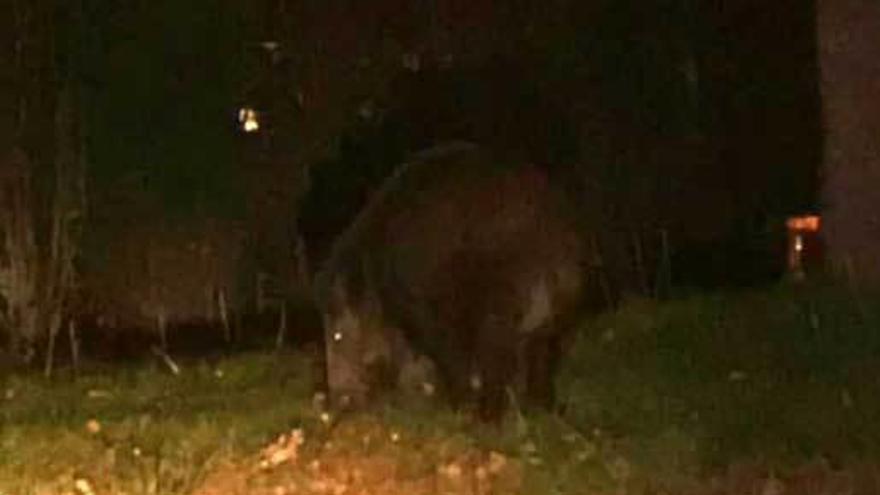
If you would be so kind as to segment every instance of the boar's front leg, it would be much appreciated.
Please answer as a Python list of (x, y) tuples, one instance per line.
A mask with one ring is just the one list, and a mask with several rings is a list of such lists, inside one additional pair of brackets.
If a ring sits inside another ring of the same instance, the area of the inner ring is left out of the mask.
[(479, 413), (482, 420), (490, 422), (498, 422), (505, 413), (507, 388), (511, 383), (517, 372), (517, 339), (513, 323), (497, 316), (492, 315), (478, 334), (477, 353), (478, 362), (476, 368), (480, 371), (481, 385), (479, 393)]

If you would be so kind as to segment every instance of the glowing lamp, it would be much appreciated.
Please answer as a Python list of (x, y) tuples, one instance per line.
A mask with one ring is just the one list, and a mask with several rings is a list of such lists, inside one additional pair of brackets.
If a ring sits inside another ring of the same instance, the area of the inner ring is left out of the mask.
[(257, 110), (252, 108), (244, 107), (239, 110), (238, 117), (239, 124), (244, 132), (249, 133), (257, 132), (260, 128)]
[(789, 217), (787, 221), (787, 226), (789, 230), (811, 232), (819, 232), (821, 222), (819, 215), (806, 215), (804, 216)]
[(817, 215), (802, 215), (787, 218), (786, 224), (789, 239), (788, 254), (788, 267), (795, 280), (800, 280), (804, 279), (808, 265), (816, 265), (821, 254), (821, 242), (818, 237), (822, 219)]

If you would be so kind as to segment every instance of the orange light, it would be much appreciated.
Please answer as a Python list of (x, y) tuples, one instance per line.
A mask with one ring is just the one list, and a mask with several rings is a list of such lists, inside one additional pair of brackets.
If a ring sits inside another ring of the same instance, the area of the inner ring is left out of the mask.
[(813, 232), (818, 232), (821, 224), (820, 217), (817, 215), (807, 215), (805, 216), (789, 217), (786, 223), (789, 230)]

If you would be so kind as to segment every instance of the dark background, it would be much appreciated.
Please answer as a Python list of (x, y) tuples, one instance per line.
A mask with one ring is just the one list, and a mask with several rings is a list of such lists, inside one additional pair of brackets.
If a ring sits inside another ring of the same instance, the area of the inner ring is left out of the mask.
[[(244, 232), (250, 264), (283, 278), (290, 272), (298, 230), (311, 225), (328, 225), (355, 205), (408, 152), (452, 138), (475, 140), (540, 163), (561, 176), (590, 205), (600, 204), (608, 228), (634, 233), (653, 259), (651, 284), (664, 256), (672, 263), (669, 278), (679, 287), (746, 285), (776, 280), (785, 268), (785, 216), (818, 209), (819, 164), (822, 148), (817, 72), (814, 5), (812, 1), (578, 0), (491, 2), (485, 0), (240, 2), (228, 0), (95, 1), (62, 3), (45, 0), (32, 5), (44, 23), (33, 28), (44, 42), (27, 47), (34, 56), (29, 70), (38, 75), (54, 63), (55, 73), (25, 92), (50, 93), (63, 82), (78, 88), (88, 170), (89, 212), (82, 257), (84, 268), (105, 262), (108, 243), (134, 227), (183, 226), (219, 219)], [(32, 155), (48, 160), (46, 123), (32, 120), (24, 143)], [(242, 134), (234, 118), (242, 105), (259, 109), (264, 126), (255, 136)], [(11, 77), (4, 81), (8, 96), (21, 92), (28, 79)], [(278, 50), (265, 50), (263, 41), (277, 42)], [(312, 191), (310, 201), (300, 202), (305, 191)], [(3, 40), (12, 49), (14, 36)]]

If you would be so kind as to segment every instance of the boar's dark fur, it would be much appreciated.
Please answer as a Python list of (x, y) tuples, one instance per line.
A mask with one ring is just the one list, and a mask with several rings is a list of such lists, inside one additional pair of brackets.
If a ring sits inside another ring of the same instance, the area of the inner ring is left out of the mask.
[(397, 387), (401, 371), (424, 355), (436, 366), (441, 388), (456, 405), (475, 395), (482, 418), (495, 420), (503, 413), (508, 386), (525, 393), (527, 401), (549, 406), (553, 401), (553, 376), (565, 339), (570, 335), (576, 317), (605, 308), (608, 297), (602, 288), (599, 258), (588, 230), (564, 195), (539, 168), (498, 157), (491, 152), (467, 143), (456, 143), (425, 151), (397, 169), (339, 238), (315, 278), (316, 296), (323, 316), (326, 345), (327, 386), (332, 403), (346, 405), (362, 403), (385, 386)]

